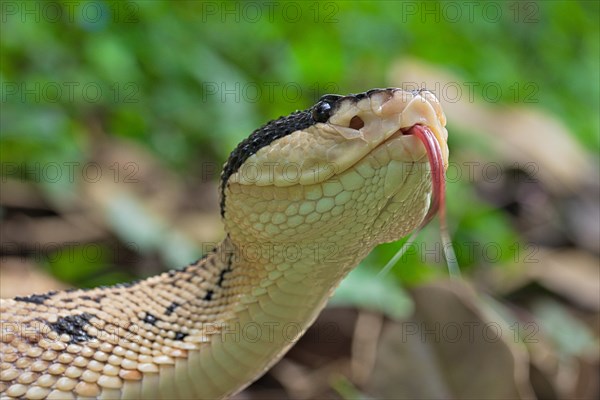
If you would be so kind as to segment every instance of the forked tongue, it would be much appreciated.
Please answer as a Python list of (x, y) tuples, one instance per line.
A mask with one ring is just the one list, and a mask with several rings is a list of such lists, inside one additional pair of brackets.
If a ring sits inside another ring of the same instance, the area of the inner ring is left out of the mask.
[(445, 172), (440, 145), (434, 134), (427, 126), (415, 125), (404, 133), (408, 135), (413, 135), (420, 139), (424, 145), (426, 149), (431, 169), (432, 181), (432, 198), (429, 210), (418, 229), (416, 229), (398, 252), (388, 263), (382, 270), (379, 275), (386, 274), (397, 262), (414, 241), (418, 233), (438, 214), (440, 222), (440, 235), (444, 254), (447, 264), (450, 276), (456, 278), (460, 277), (460, 272), (457, 261), (448, 230), (446, 218), (445, 187)]

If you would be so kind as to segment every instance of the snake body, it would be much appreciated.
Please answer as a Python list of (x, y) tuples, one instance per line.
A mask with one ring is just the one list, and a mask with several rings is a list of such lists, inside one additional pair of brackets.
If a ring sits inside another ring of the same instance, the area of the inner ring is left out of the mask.
[(409, 131), (415, 125), (428, 127), (439, 146), (445, 164), (448, 156), (445, 117), (435, 97), (428, 91), (408, 92), (390, 87), (347, 96), (326, 95), (310, 108), (270, 122), (255, 131), (233, 151), (224, 168), (221, 185), (221, 211), (228, 236), (206, 257), (180, 270), (174, 270), (136, 282), (84, 290), (74, 290), (1, 300), (0, 398), (55, 399), (86, 398), (224, 398), (237, 392), (260, 376), (292, 346), (314, 320), (341, 279), (379, 243), (395, 241), (420, 226), (428, 212), (432, 194), (431, 173), (424, 144)]

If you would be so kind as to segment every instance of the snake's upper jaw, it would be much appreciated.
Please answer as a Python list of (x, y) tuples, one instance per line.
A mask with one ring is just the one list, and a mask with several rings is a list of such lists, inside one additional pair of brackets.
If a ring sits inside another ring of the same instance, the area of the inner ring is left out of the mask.
[[(395, 88), (388, 89), (374, 89), (362, 94), (336, 98), (330, 117), (324, 122), (318, 122), (306, 128), (298, 130), (271, 143), (247, 158), (246, 162), (229, 179), (229, 183), (239, 183), (243, 185), (288, 187), (299, 184), (305, 186), (320, 183), (347, 170), (390, 139), (396, 139), (414, 125), (425, 125), (429, 127), (440, 144), (444, 165), (447, 165), (448, 153), (446, 141), (445, 117), (435, 96), (426, 90), (410, 92)], [(419, 159), (427, 160), (425, 148), (416, 140), (409, 135), (401, 138), (418, 151), (409, 151), (404, 159), (400, 153), (397, 161), (413, 162)]]
[[(370, 91), (369, 97), (354, 101), (350, 100), (341, 102), (334, 114), (323, 128), (334, 131), (343, 139), (336, 142), (329, 150), (327, 154), (327, 161), (336, 165), (339, 172), (348, 168), (374, 149), (389, 140), (405, 134), (415, 125), (423, 125), (430, 128), (440, 145), (445, 168), (448, 158), (446, 119), (439, 102), (433, 94), (426, 90), (411, 92), (393, 88)], [(404, 161), (410, 162), (419, 159), (426, 159), (426, 152), (424, 147), (419, 145), (420, 153), (415, 157), (415, 152), (411, 152)]]

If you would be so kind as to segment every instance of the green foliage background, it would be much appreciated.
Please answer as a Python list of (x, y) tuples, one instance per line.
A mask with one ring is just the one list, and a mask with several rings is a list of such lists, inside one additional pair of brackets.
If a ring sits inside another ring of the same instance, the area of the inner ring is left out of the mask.
[[(85, 162), (92, 146), (92, 131), (99, 126), (106, 134), (131, 138), (143, 145), (175, 172), (189, 176), (198, 171), (199, 159), (222, 163), (236, 144), (265, 121), (313, 104), (320, 95), (330, 92), (349, 93), (387, 85), (386, 76), (393, 61), (407, 57), (415, 57), (449, 69), (466, 82), (495, 82), (502, 88), (530, 83), (536, 84), (535, 106), (549, 111), (571, 127), (578, 140), (595, 153), (600, 148), (598, 111), (600, 107), (598, 2), (537, 1), (527, 2), (474, 2), (474, 9), (460, 4), (458, 14), (444, 2), (355, 2), (351, 1), (250, 3), (188, 1), (84, 2), (2, 2), (0, 85), (2, 89), (1, 156), (3, 163)], [(448, 189), (462, 200), (451, 203), (451, 215), (461, 215), (462, 221), (454, 238), (505, 241), (504, 248), (521, 239), (502, 213), (481, 202), (467, 183), (458, 183)], [(405, 283), (418, 283), (444, 271), (423, 265), (416, 258), (396, 274)], [(365, 263), (382, 266), (398, 248), (398, 243), (381, 247)], [(510, 90), (503, 90), (498, 106), (522, 103)], [(460, 133), (452, 131), (450, 146), (472, 146)], [(460, 260), (465, 268), (483, 263), (472, 259)], [(73, 275), (70, 282), (79, 285), (91, 284)], [(93, 82), (87, 97), (82, 88)], [(101, 87), (101, 95), (95, 100), (95, 87)], [(77, 85), (71, 98), (68, 85)], [(60, 189), (72, 190), (66, 181)]]

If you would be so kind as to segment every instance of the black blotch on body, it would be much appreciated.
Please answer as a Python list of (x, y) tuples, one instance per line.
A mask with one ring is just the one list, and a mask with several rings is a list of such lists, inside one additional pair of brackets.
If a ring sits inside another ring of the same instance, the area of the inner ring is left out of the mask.
[(57, 293), (57, 291), (51, 291), (44, 294), (35, 294), (27, 296), (18, 296), (14, 298), (14, 300), (24, 302), (26, 302), (43, 305), (45, 300), (49, 299)]
[(217, 281), (217, 285), (218, 287), (222, 287), (223, 281), (225, 278), (225, 273), (228, 271), (227, 268), (219, 272), (219, 280)]
[(214, 294), (214, 291), (212, 290), (208, 290), (203, 298), (203, 300), (210, 301), (212, 298)]
[(101, 300), (107, 296), (105, 295), (99, 295), (92, 297), (88, 295), (84, 295), (80, 297), (79, 298), (79, 299), (84, 300), (94, 301), (95, 302), (100, 303)]
[(174, 340), (183, 340), (186, 336), (187, 338), (188, 334), (181, 332), (176, 332)]
[(71, 315), (64, 317), (60, 317), (55, 323), (47, 323), (50, 327), (60, 335), (65, 334), (69, 335), (71, 344), (88, 341), (92, 339), (83, 328), (89, 324), (94, 315), (87, 313), (83, 313), (78, 315)]
[(218, 287), (222, 288), (222, 286), (226, 273), (230, 272), (232, 268), (233, 254), (229, 254), (229, 255), (226, 268), (220, 271), (219, 276), (217, 283), (216, 283)]
[(155, 324), (158, 320), (155, 316), (150, 313), (146, 313), (146, 314), (143, 320), (146, 323), (148, 323), (152, 325), (156, 325)]
[(219, 287), (222, 287), (222, 284), (224, 280), (225, 274), (230, 270), (228, 269), (224, 269), (220, 271), (219, 276), (217, 283), (218, 288)]
[(165, 315), (171, 315), (180, 304), (176, 302), (172, 302), (168, 307), (166, 307), (165, 311)]

